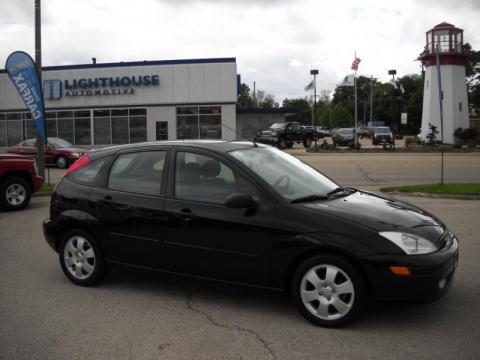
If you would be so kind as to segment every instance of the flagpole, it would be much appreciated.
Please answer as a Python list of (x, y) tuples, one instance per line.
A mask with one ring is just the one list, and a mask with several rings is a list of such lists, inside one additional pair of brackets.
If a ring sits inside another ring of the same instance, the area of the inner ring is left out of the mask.
[[(358, 127), (357, 124), (357, 79), (356, 81), (357, 75), (357, 71), (355, 68), (354, 77), (354, 82), (355, 110), (354, 109), (355, 123), (354, 133), (355, 139), (355, 148), (358, 149), (358, 145), (357, 128)], [(354, 53), (354, 59), (356, 59), (356, 50)]]

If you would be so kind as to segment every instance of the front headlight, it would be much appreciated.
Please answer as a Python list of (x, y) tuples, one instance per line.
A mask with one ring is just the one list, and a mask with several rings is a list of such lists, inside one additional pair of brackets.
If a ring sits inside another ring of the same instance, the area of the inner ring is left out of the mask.
[(74, 157), (81, 157), (82, 153), (77, 152), (73, 152), (70, 154)]
[(278, 135), (277, 131), (271, 131), (271, 136), (276, 137)]
[(407, 233), (397, 232), (378, 232), (381, 236), (387, 239), (402, 249), (407, 255), (428, 254), (436, 251), (437, 247), (430, 241), (419, 236)]

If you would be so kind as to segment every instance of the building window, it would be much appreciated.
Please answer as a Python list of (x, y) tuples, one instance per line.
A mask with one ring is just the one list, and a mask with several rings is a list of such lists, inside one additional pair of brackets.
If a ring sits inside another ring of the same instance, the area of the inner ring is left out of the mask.
[[(57, 137), (62, 138), (76, 145), (88, 145), (95, 144), (99, 145), (122, 144), (147, 141), (147, 120), (145, 108), (110, 109), (94, 110), (91, 120), (91, 110), (63, 111), (46, 111), (45, 116), (48, 137)], [(12, 146), (26, 139), (36, 137), (37, 132), (29, 112), (19, 112), (17, 113), (0, 113), (0, 147)]]
[(221, 139), (222, 135), (221, 118), (221, 107), (217, 106), (208, 106), (200, 107), (194, 106), (196, 107), (177, 107), (177, 139)]
[(459, 112), (463, 111), (462, 110), (462, 102), (459, 102)]
[(166, 121), (157, 121), (156, 124), (156, 140), (160, 141), (163, 140), (168, 140), (168, 122)]

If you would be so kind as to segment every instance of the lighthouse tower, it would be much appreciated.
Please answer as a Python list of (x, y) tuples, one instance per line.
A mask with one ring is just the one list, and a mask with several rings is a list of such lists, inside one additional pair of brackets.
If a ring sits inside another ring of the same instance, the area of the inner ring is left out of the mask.
[(453, 133), (458, 127), (469, 128), (468, 103), (465, 75), (465, 65), (468, 55), (463, 52), (463, 30), (445, 22), (443, 22), (426, 33), (426, 45), (424, 51), (418, 58), (425, 67), (425, 74), (421, 132), (420, 137), (425, 140), (430, 132), (429, 123), (438, 127), (437, 139), (442, 140), (440, 113), (439, 86), (436, 58), (438, 49), (441, 80), (441, 86), (443, 93), (443, 142), (447, 144), (454, 144), (454, 138)]

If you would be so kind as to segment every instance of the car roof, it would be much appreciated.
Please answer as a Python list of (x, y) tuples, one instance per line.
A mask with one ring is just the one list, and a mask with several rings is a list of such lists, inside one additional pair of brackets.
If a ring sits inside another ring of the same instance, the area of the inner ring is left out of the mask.
[[(164, 147), (189, 147), (193, 149), (205, 149), (223, 153), (235, 150), (255, 148), (254, 142), (244, 141), (235, 141), (213, 140), (171, 140), (169, 141), (162, 141), (146, 142), (111, 146), (99, 148), (95, 148), (89, 151), (89, 156), (96, 158), (115, 153), (118, 151), (129, 150), (134, 150), (136, 149), (141, 150), (156, 149)], [(256, 147), (269, 147), (266, 145), (257, 143)]]

